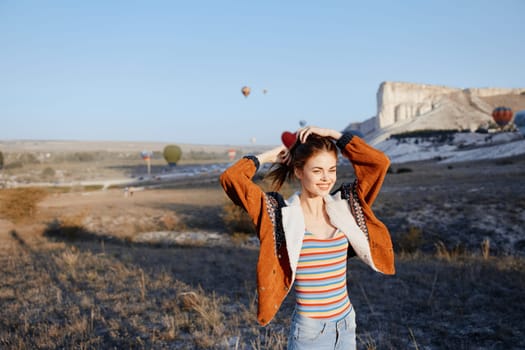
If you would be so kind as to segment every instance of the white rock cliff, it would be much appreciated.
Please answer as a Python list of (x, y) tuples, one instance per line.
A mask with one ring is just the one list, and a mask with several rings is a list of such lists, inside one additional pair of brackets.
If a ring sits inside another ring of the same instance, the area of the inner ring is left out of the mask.
[(377, 93), (377, 115), (360, 123), (352, 123), (347, 128), (356, 129), (365, 135), (366, 139), (373, 144), (383, 141), (391, 134), (408, 131), (426, 129), (466, 129), (475, 130), (478, 126), (490, 123), (493, 106), (486, 101), (493, 97), (502, 95), (518, 97), (521, 105), (525, 106), (525, 88), (514, 89), (496, 88), (472, 88), (462, 89), (443, 86), (397, 82), (382, 82)]

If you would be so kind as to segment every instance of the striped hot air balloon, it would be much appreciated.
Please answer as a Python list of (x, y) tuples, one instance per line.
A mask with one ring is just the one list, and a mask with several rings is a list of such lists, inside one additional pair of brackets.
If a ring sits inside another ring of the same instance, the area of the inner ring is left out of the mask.
[(504, 127), (505, 126), (512, 120), (513, 114), (512, 109), (508, 107), (500, 106), (494, 109), (492, 113), (492, 116), (494, 120), (500, 127)]

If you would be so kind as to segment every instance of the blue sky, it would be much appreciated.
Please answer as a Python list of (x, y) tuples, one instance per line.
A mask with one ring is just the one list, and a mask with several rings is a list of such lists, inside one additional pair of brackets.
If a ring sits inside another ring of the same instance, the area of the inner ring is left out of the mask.
[[(279, 144), (281, 131), (298, 129), (300, 120), (306, 120), (309, 124), (342, 129), (352, 122), (361, 121), (376, 114), (376, 92), (382, 81), (401, 81), (461, 87), (525, 87), (525, 76), (522, 16), (525, 12), (525, 0), (500, 0), (306, 1), (46, 1), (0, 0), (0, 139), (126, 140), (210, 144), (249, 144), (253, 137), (258, 144)], [(239, 90), (246, 84), (252, 88), (251, 96), (244, 98)]]

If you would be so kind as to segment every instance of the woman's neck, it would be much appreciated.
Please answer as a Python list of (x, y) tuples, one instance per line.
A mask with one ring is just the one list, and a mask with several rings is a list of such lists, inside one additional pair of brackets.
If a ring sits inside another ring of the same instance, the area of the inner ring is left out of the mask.
[(324, 207), (324, 202), (323, 198), (318, 196), (314, 197), (309, 197), (306, 195), (300, 194), (300, 200), (301, 204), (304, 214), (309, 216), (313, 218), (323, 218), (325, 214)]

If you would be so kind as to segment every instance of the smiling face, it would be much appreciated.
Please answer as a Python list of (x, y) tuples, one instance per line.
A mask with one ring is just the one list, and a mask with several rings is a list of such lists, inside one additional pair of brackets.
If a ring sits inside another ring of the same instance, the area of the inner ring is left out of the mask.
[(337, 178), (336, 171), (337, 158), (335, 152), (321, 151), (316, 153), (307, 160), (302, 168), (295, 168), (295, 175), (301, 183), (303, 195), (304, 194), (310, 197), (324, 196), (329, 194), (335, 183)]

